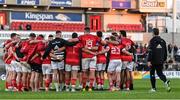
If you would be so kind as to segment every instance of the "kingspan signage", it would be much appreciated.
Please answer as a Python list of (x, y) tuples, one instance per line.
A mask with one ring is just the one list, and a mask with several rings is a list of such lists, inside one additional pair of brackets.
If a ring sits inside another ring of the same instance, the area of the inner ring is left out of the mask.
[(76, 13), (66, 13), (50, 12), (11, 12), (11, 20), (25, 20), (29, 21), (27, 20), (34, 21), (32, 20), (37, 21), (74, 21), (81, 22), (82, 20), (82, 14)]
[(18, 5), (39, 5), (39, 0), (18, 0), (16, 1)]
[(51, 6), (60, 6), (67, 7), (72, 6), (72, 0), (51, 0)]

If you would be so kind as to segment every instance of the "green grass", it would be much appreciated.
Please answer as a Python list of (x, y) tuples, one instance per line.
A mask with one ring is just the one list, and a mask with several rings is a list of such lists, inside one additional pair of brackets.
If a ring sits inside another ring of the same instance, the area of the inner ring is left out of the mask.
[(137, 99), (180, 99), (180, 80), (178, 79), (172, 79), (171, 82), (172, 91), (169, 93), (165, 91), (164, 85), (159, 79), (157, 82), (157, 92), (155, 93), (151, 93), (149, 92), (150, 88), (150, 81), (148, 80), (135, 80), (134, 83), (135, 87), (134, 85), (135, 90), (127, 92), (128, 91), (118, 91), (114, 92), (104, 91), (83, 92), (78, 92), (74, 93), (68, 92), (58, 92), (58, 93), (53, 91), (51, 92), (45, 92), (43, 91), (38, 93), (28, 92), (5, 92), (4, 89), (4, 85), (2, 81), (0, 83), (1, 83), (0, 86), (1, 87), (0, 92), (0, 99), (134, 99), (132, 98)]

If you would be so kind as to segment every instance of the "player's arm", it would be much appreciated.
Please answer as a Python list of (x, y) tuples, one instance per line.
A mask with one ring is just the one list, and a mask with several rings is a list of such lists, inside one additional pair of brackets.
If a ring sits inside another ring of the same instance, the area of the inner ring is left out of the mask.
[(97, 54), (87, 49), (83, 48), (82, 47), (82, 51), (93, 55), (95, 55)]
[(58, 51), (64, 51), (66, 47), (65, 46), (60, 48), (59, 47)]
[(55, 47), (53, 45), (51, 41), (48, 45), (48, 46), (45, 50), (45, 52), (43, 56), (43, 59), (45, 59), (50, 53), (52, 49), (53, 48)]
[(67, 46), (73, 46), (79, 41), (74, 42), (70, 42), (66, 40), (62, 39), (62, 42)]
[(28, 43), (32, 44), (41, 42), (45, 43), (47, 41), (43, 40), (32, 40)]
[(103, 51), (98, 52), (98, 54), (103, 54), (107, 53), (110, 49), (111, 48), (107, 47), (102, 50)]
[(106, 44), (107, 43), (118, 45), (121, 43), (118, 41), (106, 40)]
[(130, 52), (125, 49), (127, 48), (123, 48), (122, 51), (124, 54), (131, 56), (133, 56), (133, 53), (130, 53)]
[(79, 42), (79, 38), (71, 38), (73, 39), (68, 39), (68, 42)]
[(98, 46), (90, 47), (85, 46), (84, 49), (91, 50), (98, 50)]
[(35, 55), (34, 54), (30, 60), (31, 61), (35, 59), (35, 58), (39, 56), (39, 54), (37, 52)]
[(10, 43), (6, 44), (4, 48), (6, 49), (10, 47), (12, 44), (18, 42), (16, 41), (11, 41)]

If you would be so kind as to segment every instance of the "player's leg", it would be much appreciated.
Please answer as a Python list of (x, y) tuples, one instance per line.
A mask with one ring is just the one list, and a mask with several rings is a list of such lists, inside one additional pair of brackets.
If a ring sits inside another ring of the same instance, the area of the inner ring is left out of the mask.
[(115, 67), (116, 66), (113, 60), (110, 60), (107, 71), (108, 75), (109, 83), (109, 89), (110, 91), (114, 91), (114, 82), (113, 82), (115, 75), (114, 77)]
[(13, 89), (13, 91), (16, 91), (17, 89), (17, 84), (16, 79), (17, 75), (16, 70), (16, 66), (15, 61), (11, 61), (11, 65), (10, 63), (12, 70), (11, 82)]
[(88, 77), (88, 69), (89, 63), (90, 63), (88, 58), (83, 58), (82, 61), (82, 79), (83, 91), (87, 90), (84, 88), (86, 88), (86, 84)]
[(129, 66), (129, 62), (127, 61), (125, 62), (124, 60), (124, 64), (126, 67), (125, 71), (126, 79), (126, 83), (125, 81), (126, 86), (126, 90), (131, 90), (129, 89), (130, 87), (130, 75), (129, 70), (131, 70), (127, 67)]
[(78, 76), (79, 84), (78, 89), (82, 90), (81, 89), (83, 88), (82, 83), (83, 85), (82, 78), (82, 72), (80, 72), (82, 71), (78, 72)]
[(62, 91), (64, 87), (65, 81), (64, 68), (64, 61), (62, 61), (58, 63), (59, 69), (58, 67), (59, 71), (59, 79), (60, 87), (60, 91)]
[(133, 87), (133, 73), (132, 73), (134, 66), (134, 62), (130, 62), (130, 64), (128, 66), (130, 78), (130, 88), (129, 86), (130, 90), (131, 90), (135, 89)]
[(17, 66), (16, 68), (17, 76), (16, 81), (17, 79), (17, 85), (18, 91), (22, 91), (23, 84), (22, 83), (22, 68), (23, 66), (18, 62), (16, 62)]
[(59, 90), (59, 75), (58, 66), (58, 62), (54, 62), (52, 61), (51, 63), (53, 71), (53, 79), (56, 90), (57, 93)]
[(104, 87), (104, 73), (106, 68), (106, 64), (103, 64), (102, 67), (102, 69), (100, 73), (100, 77), (101, 89), (105, 88)]
[(103, 64), (102, 63), (100, 64), (95, 65), (97, 66), (96, 71), (96, 82), (98, 87), (96, 88), (101, 89), (101, 76), (100, 78), (102, 66)]
[(92, 91), (93, 86), (95, 79), (96, 63), (96, 57), (93, 57), (90, 61), (89, 68), (90, 69), (89, 73), (90, 71), (89, 76), (89, 82), (90, 80), (89, 90), (87, 91)]
[(34, 83), (35, 75), (35, 71), (32, 70), (30, 80), (30, 86), (32, 91), (34, 92), (35, 90), (35, 81)]
[(43, 64), (42, 66), (42, 70), (45, 77), (44, 81), (45, 85), (45, 91), (49, 91), (49, 86), (51, 82), (51, 76), (50, 78), (51, 70), (51, 65), (49, 64)]
[(122, 63), (120, 59), (119, 61), (115, 62), (117, 63), (116, 68), (116, 90), (120, 90), (120, 86), (121, 78), (121, 73)]
[(123, 60), (122, 65), (121, 76), (121, 80), (120, 87), (122, 91), (124, 88), (124, 84), (126, 81), (126, 77), (125, 73), (126, 69), (126, 66)]
[[(39, 83), (43, 81), (42, 74), (42, 65), (40, 64), (36, 64), (35, 77), (34, 81), (35, 83), (35, 92), (38, 92), (40, 88), (40, 86), (41, 84)], [(41, 76), (40, 77), (40, 75), (41, 75)]]
[(10, 91), (12, 87), (11, 80), (11, 74), (10, 65), (9, 64), (5, 64), (6, 70), (6, 89), (4, 90), (9, 91)]
[(38, 88), (40, 89), (44, 89), (43, 84), (43, 76), (42, 71), (37, 73), (39, 73), (39, 83)]
[(159, 64), (161, 65), (158, 65), (155, 67), (157, 74), (159, 77), (164, 83), (168, 92), (172, 91), (171, 90), (170, 85), (170, 81), (168, 80), (167, 79), (165, 75), (164, 75), (162, 71), (163, 69), (163, 64)]
[(72, 86), (71, 91), (74, 92), (75, 92), (76, 83), (78, 72), (80, 69), (80, 67), (78, 66), (72, 66), (71, 77), (71, 88)]
[(71, 76), (72, 66), (67, 64), (65, 66), (65, 81), (66, 91), (69, 91), (70, 85), (70, 81), (71, 77), (70, 79)]
[(153, 66), (155, 65), (151, 66), (150, 73), (150, 78), (152, 89), (151, 90), (152, 92), (156, 91), (156, 85), (155, 72), (155, 66)]

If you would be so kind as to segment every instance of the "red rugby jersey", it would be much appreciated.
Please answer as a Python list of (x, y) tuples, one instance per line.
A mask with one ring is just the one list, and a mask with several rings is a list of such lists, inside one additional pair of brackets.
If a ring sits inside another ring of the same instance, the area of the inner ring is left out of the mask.
[[(83, 34), (85, 35), (81, 35), (79, 38), (80, 42), (82, 43), (83, 47), (87, 47), (91, 48), (95, 46), (99, 46), (98, 45), (100, 41), (100, 38), (94, 35), (90, 34)], [(84, 52), (83, 51), (82, 57), (85, 58), (90, 58), (94, 57), (94, 55)], [(92, 51), (95, 52), (97, 51)]]
[(66, 64), (73, 65), (80, 65), (80, 49), (83, 47), (81, 43), (78, 43), (74, 46), (67, 46), (66, 49), (66, 60), (65, 58)]

